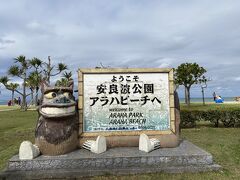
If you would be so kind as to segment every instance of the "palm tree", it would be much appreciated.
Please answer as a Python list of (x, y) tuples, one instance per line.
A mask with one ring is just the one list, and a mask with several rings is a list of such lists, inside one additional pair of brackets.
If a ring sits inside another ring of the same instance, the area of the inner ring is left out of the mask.
[(16, 76), (22, 79), (23, 81), (23, 91), (21, 94), (19, 91), (15, 91), (22, 95), (22, 104), (21, 108), (26, 111), (27, 109), (26, 97), (30, 94), (27, 95), (26, 92), (26, 88), (27, 74), (27, 70), (28, 70), (30, 66), (25, 56), (21, 55), (16, 58), (14, 58), (15, 62), (19, 65), (14, 65), (9, 68), (8, 73), (9, 75)]
[(2, 76), (4, 77), (0, 77), (0, 83), (2, 83), (6, 88), (7, 83), (9, 82), (9, 78), (6, 76)]
[(12, 92), (12, 105), (14, 105), (14, 93), (19, 86), (19, 84), (15, 83), (11, 83), (7, 85), (8, 87)]
[(26, 87), (28, 87), (30, 89), (31, 93), (30, 92), (31, 96), (31, 102), (30, 100), (32, 106), (33, 104), (33, 96), (35, 87), (33, 82), (31, 78), (30, 80), (29, 76), (26, 82)]
[(69, 72), (64, 72), (63, 74), (63, 78), (62, 78), (55, 83), (55, 86), (60, 87), (61, 86), (66, 87), (70, 84), (68, 83), (73, 80), (72, 77), (72, 72), (67, 73)]
[(27, 79), (27, 88), (28, 86), (31, 92), (31, 102), (33, 105), (33, 99), (34, 89), (36, 93), (35, 101), (35, 105), (37, 106), (38, 100), (38, 93), (39, 87), (41, 80), (41, 75), (35, 72), (34, 72), (30, 73), (30, 74)]
[(67, 65), (66, 65), (62, 63), (60, 63), (58, 64), (56, 70), (58, 71), (55, 73), (53, 73), (55, 66), (51, 64), (51, 60), (49, 55), (48, 58), (48, 63), (44, 62), (42, 63), (45, 68), (43, 68), (44, 74), (45, 75), (44, 80), (45, 78), (49, 85), (50, 83), (50, 77), (55, 76), (61, 73), (62, 71), (67, 70)]
[(42, 61), (39, 59), (35, 57), (33, 58), (29, 61), (29, 64), (35, 68), (35, 71), (39, 71), (38, 70), (42, 65)]
[(6, 76), (2, 76), (4, 77), (0, 77), (0, 83), (2, 83), (6, 88), (7, 89), (11, 91), (12, 91), (12, 103), (14, 103), (14, 93), (15, 91), (19, 93), (20, 93), (17, 89), (19, 86), (20, 85), (16, 83), (12, 83), (8, 84), (8, 82), (11, 80)]
[(68, 82), (70, 82), (65, 78), (61, 78), (61, 79), (56, 81), (55, 86), (60, 87), (67, 87), (68, 86)]
[(40, 88), (40, 84), (42, 80), (42, 74), (41, 76), (42, 71), (38, 70), (42, 67), (43, 63), (41, 60), (35, 57), (33, 58), (29, 61), (29, 62), (31, 66), (35, 69), (33, 73), (30, 74), (30, 79), (34, 85), (35, 87), (35, 94), (36, 92), (35, 99), (35, 104), (37, 107), (38, 101), (38, 92)]

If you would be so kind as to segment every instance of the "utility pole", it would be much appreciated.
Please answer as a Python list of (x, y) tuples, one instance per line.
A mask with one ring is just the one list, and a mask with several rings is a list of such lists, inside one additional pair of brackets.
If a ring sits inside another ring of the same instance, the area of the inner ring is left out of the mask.
[(202, 97), (204, 107), (205, 105), (205, 100), (204, 89), (207, 88), (207, 83), (206, 82), (208, 81), (203, 75), (203, 79), (200, 81), (201, 83)]

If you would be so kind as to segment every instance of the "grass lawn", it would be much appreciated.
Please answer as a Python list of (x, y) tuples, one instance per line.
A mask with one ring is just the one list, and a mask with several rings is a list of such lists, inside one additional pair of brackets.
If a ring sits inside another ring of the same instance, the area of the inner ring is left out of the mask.
[[(93, 177), (93, 179), (174, 179), (234, 179), (240, 179), (240, 128), (214, 128), (205, 123), (200, 123), (197, 128), (189, 129), (183, 129), (181, 134), (182, 138), (185, 138), (204, 149), (212, 154), (216, 163), (220, 164), (223, 168), (223, 170), (218, 172), (196, 173), (170, 174), (161, 173), (149, 174), (138, 175), (122, 176), (107, 176)], [(0, 169), (2, 170), (5, 166), (9, 158), (18, 153), (18, 149), (20, 144), (23, 140), (29, 140), (34, 141), (34, 130), (36, 122), (37, 116), (37, 111), (32, 111), (22, 112), (18, 110), (11, 111), (0, 112)]]
[(13, 110), (20, 109), (20, 106), (16, 105), (14, 106), (0, 105), (0, 111), (3, 110)]
[(31, 111), (23, 112), (19, 110), (14, 110), (10, 111), (4, 111), (0, 112), (0, 169), (4, 168), (5, 165), (8, 159), (15, 154), (17, 154), (21, 142), (25, 140), (31, 140), (33, 143), (34, 137), (34, 128), (36, 123), (37, 117), (37, 112), (35, 111)]

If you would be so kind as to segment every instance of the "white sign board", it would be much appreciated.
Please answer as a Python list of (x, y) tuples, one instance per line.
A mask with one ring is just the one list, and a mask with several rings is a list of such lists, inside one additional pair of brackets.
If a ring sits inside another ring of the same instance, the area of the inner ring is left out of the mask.
[(84, 92), (83, 101), (84, 106), (83, 113), (83, 132), (115, 131), (159, 130), (169, 130), (170, 128), (169, 92), (169, 73), (116, 73), (112, 74), (83, 74), (83, 94)]

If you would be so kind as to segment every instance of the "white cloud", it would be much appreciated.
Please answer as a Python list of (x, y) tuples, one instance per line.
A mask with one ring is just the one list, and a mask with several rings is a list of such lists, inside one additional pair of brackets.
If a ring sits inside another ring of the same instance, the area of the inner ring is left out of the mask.
[(166, 63), (163, 63), (159, 65), (158, 68), (170, 68), (170, 64)]
[(0, 50), (3, 49), (4, 49), (11, 46), (11, 45), (15, 43), (15, 41), (7, 38), (6, 37), (2, 38), (0, 36)]
[(32, 22), (31, 22), (26, 25), (27, 27), (28, 28), (33, 29), (37, 29), (41, 27), (40, 23), (39, 23), (35, 21), (34, 21)]
[[(80, 67), (93, 67), (97, 66), (102, 62), (104, 66), (119, 67), (175, 67), (184, 62), (196, 62), (205, 67), (208, 71), (208, 76), (212, 79), (209, 83), (206, 93), (211, 96), (212, 92), (222, 85), (230, 87), (233, 91), (228, 96), (240, 94), (239, 86), (236, 82), (239, 75), (235, 76), (240, 66), (239, 57), (240, 38), (239, 34), (240, 2), (231, 0), (227, 2), (223, 0), (214, 0), (210, 2), (206, 0), (200, 1), (154, 1), (140, 0), (126, 1), (128, 0), (118, 1), (105, 0), (101, 1), (80, 1), (74, 0), (69, 3), (61, 0), (57, 1), (25, 1), (2, 1), (0, 8), (0, 22), (1, 26), (0, 31), (0, 74), (1, 76), (10, 64), (11, 59), (21, 54), (25, 55), (29, 58), (36, 56), (46, 61), (48, 55), (51, 55), (54, 63), (61, 62), (66, 62), (74, 73)], [(194, 91), (192, 95), (197, 96), (200, 92)], [(6, 43), (2, 45), (1, 39)]]
[(232, 78), (236, 81), (240, 81), (240, 76), (238, 77)]

